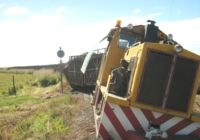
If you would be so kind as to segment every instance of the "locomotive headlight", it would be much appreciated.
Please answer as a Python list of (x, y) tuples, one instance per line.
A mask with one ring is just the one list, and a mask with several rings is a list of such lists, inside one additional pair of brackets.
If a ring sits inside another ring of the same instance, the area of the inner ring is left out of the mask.
[(174, 49), (175, 49), (176, 52), (179, 53), (183, 51), (183, 47), (179, 44), (176, 44)]

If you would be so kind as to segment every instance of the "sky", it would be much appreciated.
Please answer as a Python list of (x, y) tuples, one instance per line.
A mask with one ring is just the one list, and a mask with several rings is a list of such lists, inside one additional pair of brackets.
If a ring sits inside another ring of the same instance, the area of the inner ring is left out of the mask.
[(141, 24), (145, 24), (148, 19), (156, 20), (156, 25), (167, 34), (171, 33), (176, 41), (180, 43), (184, 48), (194, 52), (200, 55), (200, 41), (199, 37), (200, 29), (200, 8), (199, 10), (200, 0), (16, 0), (0, 0), (0, 67), (21, 66), (39, 65), (59, 63), (60, 60), (57, 56), (57, 52), (61, 46), (66, 55), (62, 58), (63, 62), (67, 62), (70, 55), (77, 55), (89, 51), (108, 33), (110, 29), (114, 27), (117, 19), (122, 19), (122, 26), (127, 26), (130, 22), (134, 25)]

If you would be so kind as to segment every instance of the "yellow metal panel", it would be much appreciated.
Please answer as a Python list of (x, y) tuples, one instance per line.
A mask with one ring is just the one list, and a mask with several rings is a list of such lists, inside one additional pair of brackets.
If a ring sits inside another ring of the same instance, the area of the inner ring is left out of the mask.
[(99, 80), (102, 83), (100, 84), (106, 86), (108, 77), (111, 72), (111, 70), (117, 67), (118, 66), (119, 66), (120, 59), (123, 58), (125, 50), (121, 48), (118, 47), (118, 43), (120, 31), (120, 28), (116, 29), (116, 30), (114, 34), (111, 42), (107, 49), (107, 52), (106, 52), (102, 68), (100, 70), (101, 75)]
[[(145, 104), (139, 103), (137, 102), (137, 98), (139, 90), (140, 83), (142, 75), (144, 69), (144, 65), (146, 61), (148, 48), (149, 49), (162, 52), (173, 55), (175, 52), (174, 48), (172, 45), (153, 43), (144, 43), (146, 44), (141, 44), (133, 48), (131, 48), (127, 51), (125, 55), (125, 59), (129, 60), (132, 57), (137, 57), (138, 59), (138, 60), (134, 76), (131, 87), (131, 97), (129, 97), (132, 106), (135, 106), (140, 108), (149, 109), (153, 111), (157, 111), (170, 114), (173, 115), (182, 117), (189, 118), (192, 110), (192, 106), (194, 101), (195, 96), (198, 86), (199, 79), (197, 78), (194, 85), (196, 85), (194, 90), (192, 94), (192, 97), (189, 103), (189, 108), (188, 112), (181, 112), (168, 109), (162, 109), (161, 107), (157, 107)], [(197, 55), (186, 50), (182, 51), (184, 52), (178, 54), (178, 56), (191, 59), (198, 61), (200, 61), (200, 56)], [(200, 73), (198, 72), (196, 77), (200, 77)]]
[[(112, 103), (120, 105), (130, 106), (134, 106), (139, 108), (148, 109), (152, 111), (160, 112), (165, 113), (172, 115), (186, 118), (190, 118), (192, 119), (196, 121), (200, 120), (199, 118), (193, 116), (192, 118), (191, 117), (192, 109), (197, 89), (200, 82), (200, 65), (196, 76), (197, 77), (194, 83), (194, 88), (193, 90), (191, 99), (189, 103), (189, 108), (188, 112), (181, 112), (173, 110), (168, 109), (164, 109), (160, 107), (156, 107), (151, 105), (149, 105), (142, 103), (137, 102), (137, 95), (139, 91), (140, 82), (141, 80), (144, 68), (144, 65), (147, 60), (147, 53), (148, 49), (149, 49), (166, 53), (171, 55), (175, 54), (174, 48), (172, 45), (153, 43), (143, 43), (145, 44), (140, 44), (134, 47), (129, 49), (125, 52), (124, 57), (127, 60), (129, 60), (133, 57), (137, 57), (137, 60), (135, 72), (134, 72), (132, 80), (132, 84), (130, 88), (130, 96), (126, 98), (124, 98), (111, 94), (107, 92), (107, 87), (103, 88), (102, 87), (103, 95), (106, 100)], [(178, 54), (178, 56), (195, 60), (200, 62), (200, 56), (190, 52), (191, 51), (184, 50), (184, 51)], [(109, 67), (109, 70), (107, 67), (107, 73), (103, 75), (105, 76), (106, 75), (107, 80), (109, 75), (111, 71), (111, 67)], [(111, 65), (114, 66), (114, 65), (111, 64), (114, 58), (114, 56), (112, 56), (113, 58), (108, 58), (112, 60), (108, 62), (107, 61), (107, 66)], [(122, 56), (122, 54), (121, 53), (119, 58), (118, 56), (118, 62)], [(116, 62), (115, 66), (117, 64), (118, 63)]]
[(145, 47), (144, 48), (144, 44), (141, 44), (135, 48), (135, 51), (134, 48), (131, 52), (136, 54), (137, 60), (137, 62), (135, 72), (133, 79), (132, 84), (130, 88), (131, 89), (130, 91), (131, 93), (130, 92), (131, 97), (130, 98), (131, 102), (135, 102), (136, 100), (137, 95), (139, 87), (140, 82), (142, 75), (144, 64), (146, 56), (146, 51), (147, 51)]
[(142, 45), (138, 45), (136, 46), (126, 50), (124, 57), (125, 60), (129, 60), (133, 57), (138, 57), (142, 50)]
[[(138, 52), (139, 52), (139, 48), (142, 49), (142, 53), (139, 53), (141, 55), (137, 55), (137, 57), (139, 57), (136, 70), (134, 80), (133, 78), (133, 83), (131, 89), (132, 95), (130, 98), (132, 107), (133, 106), (135, 106), (140, 108), (149, 109), (153, 111), (157, 111), (170, 114), (172, 115), (179, 116), (187, 118), (189, 118), (192, 110), (192, 105), (194, 101), (195, 95), (195, 94), (193, 91), (192, 96), (192, 97), (189, 103), (189, 108), (188, 112), (182, 112), (166, 109), (162, 109), (161, 107), (157, 107), (145, 104), (138, 103), (136, 100), (137, 100), (137, 94), (139, 91), (139, 86), (144, 68), (144, 66), (147, 56), (147, 50), (149, 49), (167, 53), (170, 54), (175, 54), (174, 47), (170, 45), (166, 45), (154, 43), (145, 43), (145, 44), (138, 47)], [(200, 56), (197, 55), (188, 51), (185, 50), (181, 53), (177, 55), (179, 56), (195, 60), (199, 61), (200, 60)], [(199, 79), (196, 79), (195, 83), (196, 87), (198, 84)], [(200, 77), (200, 74), (198, 73), (197, 72), (197, 77)], [(197, 90), (197, 86), (196, 89), (194, 91), (196, 91)], [(127, 57), (128, 59), (128, 56)]]
[(198, 69), (196, 75), (196, 79), (194, 83), (194, 88), (192, 94), (191, 100), (189, 106), (189, 114), (191, 115), (193, 112), (193, 108), (194, 106), (193, 105), (195, 101), (196, 94), (199, 86), (200, 78), (200, 66), (199, 64)]
[(107, 101), (118, 105), (129, 106), (130, 102), (127, 98), (125, 98), (115, 95), (111, 93), (108, 93), (107, 87), (103, 86), (101, 86), (101, 91), (105, 100)]
[(129, 100), (126, 98), (125, 98), (115, 95), (108, 93), (107, 94), (107, 101), (115, 104), (125, 106), (129, 106), (130, 104), (130, 100)]
[(160, 107), (155, 107), (155, 106), (142, 103), (136, 102), (131, 102), (131, 106), (138, 107), (138, 108), (150, 110), (156, 112), (160, 112), (175, 116), (177, 116), (186, 118), (189, 116), (185, 113), (176, 111), (168, 109), (164, 108), (166, 109), (158, 108)]

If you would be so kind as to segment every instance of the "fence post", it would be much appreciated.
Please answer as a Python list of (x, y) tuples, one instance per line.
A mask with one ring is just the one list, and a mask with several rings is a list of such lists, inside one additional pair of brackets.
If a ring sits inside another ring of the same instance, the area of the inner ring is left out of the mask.
[(14, 74), (12, 80), (13, 78), (13, 92), (16, 96), (16, 90), (15, 83), (15, 79)]

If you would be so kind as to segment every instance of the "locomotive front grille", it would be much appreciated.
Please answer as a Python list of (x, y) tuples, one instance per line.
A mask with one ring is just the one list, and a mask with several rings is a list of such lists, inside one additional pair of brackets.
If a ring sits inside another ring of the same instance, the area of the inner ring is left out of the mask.
[(166, 108), (168, 108), (185, 112), (187, 111), (193, 88), (195, 78), (196, 74), (197, 66), (198, 63), (194, 61), (189, 59), (183, 58), (178, 57), (176, 63), (172, 81), (171, 82), (171, 87), (169, 93), (168, 99), (167, 101)]
[[(153, 50), (148, 50), (147, 57), (144, 68), (143, 74), (141, 79), (139, 92), (137, 97), (137, 101), (146, 104), (152, 105), (157, 107), (170, 109), (183, 112), (187, 112), (189, 106), (189, 102), (191, 98), (197, 68), (198, 62), (195, 61), (190, 59), (177, 56), (171, 54), (167, 54), (162, 52), (158, 52)], [(175, 59), (173, 58), (176, 57)]]

